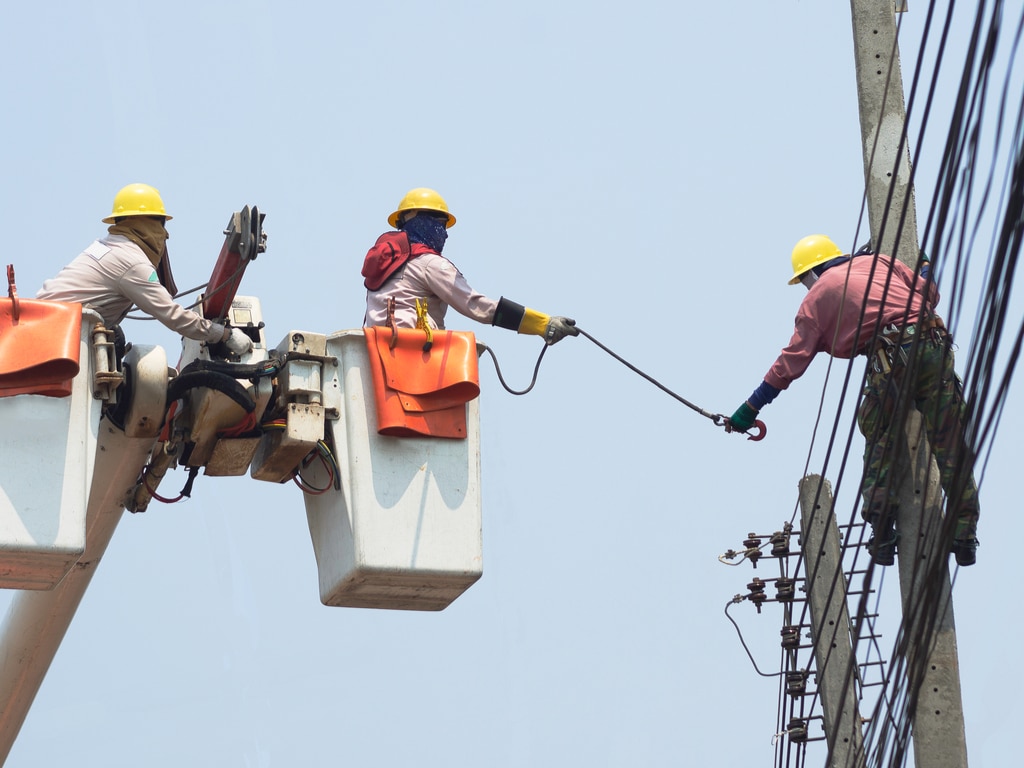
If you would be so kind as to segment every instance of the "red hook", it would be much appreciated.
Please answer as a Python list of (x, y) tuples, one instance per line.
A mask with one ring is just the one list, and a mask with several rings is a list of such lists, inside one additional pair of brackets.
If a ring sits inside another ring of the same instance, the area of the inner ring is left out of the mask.
[(755, 435), (749, 432), (743, 433), (748, 435), (748, 440), (756, 442), (762, 440), (766, 435), (766, 426), (762, 420), (755, 420), (754, 425), (758, 431)]
[(756, 432), (752, 433), (750, 431), (740, 432), (738, 429), (734, 428), (728, 418), (718, 415), (715, 419), (721, 419), (721, 422), (716, 420), (716, 425), (725, 426), (727, 433), (747, 434), (747, 439), (751, 441), (761, 441), (766, 435), (766, 427), (763, 421), (759, 420), (754, 420), (754, 428), (756, 428)]

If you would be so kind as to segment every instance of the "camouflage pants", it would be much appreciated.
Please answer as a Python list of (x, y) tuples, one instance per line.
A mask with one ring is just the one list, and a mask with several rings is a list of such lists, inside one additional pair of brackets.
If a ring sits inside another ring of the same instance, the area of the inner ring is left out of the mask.
[(947, 497), (948, 511), (958, 519), (957, 535), (973, 533), (979, 512), (978, 491), (973, 475), (974, 456), (965, 442), (964, 423), (966, 409), (961, 382), (955, 371), (951, 336), (939, 329), (921, 338), (915, 347), (910, 344), (895, 349), (890, 372), (875, 356), (870, 361), (868, 378), (858, 416), (858, 424), (866, 440), (862, 489), (866, 504), (870, 504), (874, 489), (885, 489), (894, 496), (898, 490), (889, 481), (901, 424), (895, 423), (901, 388), (908, 387), (904, 394), (906, 407), (914, 407), (921, 413), (928, 440), (940, 472), (941, 485)]

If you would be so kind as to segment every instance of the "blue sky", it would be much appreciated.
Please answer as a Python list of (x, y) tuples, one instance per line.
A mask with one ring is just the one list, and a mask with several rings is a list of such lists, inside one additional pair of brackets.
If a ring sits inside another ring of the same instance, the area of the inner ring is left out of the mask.
[[(294, 328), (328, 333), (361, 325), (361, 259), (407, 188), (436, 187), (459, 219), (444, 250), (478, 290), (576, 319), (587, 332), (691, 401), (728, 414), (751, 392), (788, 338), (802, 289), (787, 286), (790, 249), (801, 236), (822, 231), (847, 248), (867, 238), (859, 219), (863, 180), (849, 4), (786, 0), (772, 3), (566, 2), (181, 2), (172, 4), (59, 3), (12, 6), (0, 31), (0, 99), (5, 106), (1, 212), (21, 295), (28, 295), (98, 236), (116, 189), (138, 180), (158, 187), (173, 218), (169, 247), (179, 287), (200, 285), (212, 271), (230, 213), (248, 203), (267, 213), (268, 251), (249, 268), (240, 293), (260, 297), (271, 344)], [(553, 347), (529, 396), (504, 393), (487, 359), (481, 364), (484, 577), (449, 608), (435, 615), (322, 607), (300, 490), (248, 479), (198, 477), (191, 500), (123, 519), (8, 759), (8, 766), (385, 766), (748, 765), (772, 761), (777, 685), (754, 672), (722, 608), (756, 573), (717, 562), (752, 531), (768, 534), (792, 516), (803, 466), (820, 466), (824, 445), (809, 448), (819, 399), (834, 413), (840, 384), (825, 385), (825, 358), (763, 413), (769, 437), (758, 445), (723, 433), (580, 338)], [(1013, 726), (1024, 718), (1015, 666), (1022, 625), (1015, 612), (1017, 383), (983, 480), (980, 564), (958, 575), (954, 595), (971, 765), (1004, 766), (1019, 753)], [(958, 68), (945, 72), (917, 170), (918, 218), (928, 209)], [(525, 386), (540, 348), (538, 340), (465, 323), (496, 351), (510, 384)], [(762, 669), (778, 666), (779, 615), (732, 608)], [(908, 81), (927, 8), (912, 1), (900, 46)], [(176, 361), (180, 342), (156, 323), (129, 322), (125, 331), (135, 343), (161, 344)], [(970, 19), (954, 24), (951, 62), (963, 48)]]

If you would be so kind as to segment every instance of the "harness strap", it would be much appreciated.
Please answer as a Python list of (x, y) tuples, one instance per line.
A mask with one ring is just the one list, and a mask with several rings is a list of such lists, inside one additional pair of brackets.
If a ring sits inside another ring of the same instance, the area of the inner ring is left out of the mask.
[(927, 314), (920, 322), (901, 326), (889, 323), (876, 338), (869, 354), (876, 369), (888, 374), (897, 361), (903, 365), (909, 363), (908, 353), (916, 338), (929, 338), (933, 343), (938, 344), (948, 341), (951, 337), (940, 317), (934, 314)]

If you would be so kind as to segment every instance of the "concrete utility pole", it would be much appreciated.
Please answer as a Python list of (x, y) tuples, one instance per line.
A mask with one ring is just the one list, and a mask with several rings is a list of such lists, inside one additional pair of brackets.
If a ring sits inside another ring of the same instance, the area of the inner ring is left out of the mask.
[(821, 698), (825, 731), (829, 750), (828, 768), (862, 768), (865, 764), (861, 724), (854, 682), (855, 658), (852, 651), (846, 584), (830, 484), (818, 475), (807, 475), (800, 484), (801, 534), (807, 572), (805, 580), (812, 624), (818, 688)]
[(901, 69), (892, 0), (851, 0), (854, 38), (854, 47), (868, 212), (872, 239), (879, 251), (896, 257), (913, 268), (918, 258), (916, 209), (912, 184)]
[[(900, 488), (898, 560), (906, 636), (911, 639), (907, 652), (915, 763), (922, 768), (964, 768), (968, 765), (947, 553), (934, 541), (941, 518), (941, 495), (937, 470), (922, 431), (920, 414), (912, 410), (906, 426), (906, 446), (911, 455), (898, 455), (896, 460), (913, 471), (897, 471), (895, 476), (904, 478)], [(860, 117), (863, 143), (865, 178), (872, 241), (881, 252), (891, 254), (915, 269), (918, 258), (918, 235), (905, 123), (906, 119), (893, 0), (851, 0)], [(930, 638), (931, 647), (914, 647), (916, 638)], [(934, 581), (940, 580), (943, 585), (936, 596)]]

